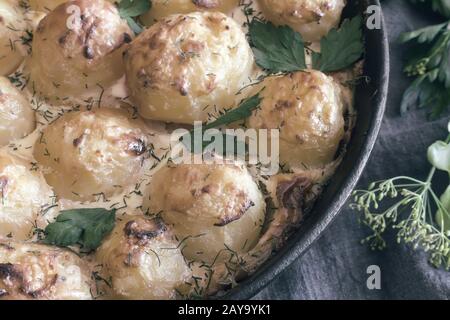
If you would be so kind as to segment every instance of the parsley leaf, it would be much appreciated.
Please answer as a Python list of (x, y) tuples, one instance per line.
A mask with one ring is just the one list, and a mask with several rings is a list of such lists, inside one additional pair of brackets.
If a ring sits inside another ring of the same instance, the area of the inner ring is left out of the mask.
[(321, 53), (313, 52), (312, 56), (313, 60), (313, 68), (325, 72), (332, 72), (347, 68), (360, 59), (364, 52), (364, 47), (362, 29), (362, 16), (357, 16), (352, 19), (344, 21), (339, 29), (332, 29), (326, 36), (321, 39)]
[[(252, 112), (260, 106), (262, 100), (259, 93), (251, 97), (243, 100), (237, 108), (227, 111), (217, 118), (216, 120), (202, 126), (203, 130), (204, 131), (244, 120), (251, 116)], [(179, 139), (190, 152), (202, 152), (215, 141), (219, 137), (216, 135), (208, 135), (202, 134), (200, 138), (194, 134), (194, 130), (190, 130), (192, 131)], [(242, 150), (242, 146), (246, 144), (235, 136), (222, 133), (221, 135), (223, 143), (223, 150), (225, 154), (229, 146), (227, 142), (231, 142), (234, 146), (234, 150)], [(201, 150), (196, 150), (195, 145), (202, 146)], [(199, 143), (195, 140), (199, 138), (203, 140)], [(203, 139), (210, 140), (205, 142)]]
[[(263, 22), (257, 19), (253, 19), (249, 26), (249, 33), (250, 41), (255, 57), (257, 65), (270, 73), (282, 73), (299, 71), (307, 68), (305, 56), (305, 45), (300, 33), (296, 32), (288, 26), (277, 27), (269, 22)], [(312, 52), (312, 56), (313, 68), (324, 72), (332, 72), (347, 68), (360, 59), (364, 52), (364, 48), (362, 28), (362, 17), (358, 16), (350, 20), (345, 20), (339, 29), (332, 29), (326, 36), (321, 39), (321, 52)]]
[(96, 249), (100, 246), (102, 241), (113, 229), (115, 225), (115, 210), (108, 210), (100, 208), (92, 209), (76, 209), (63, 211), (57, 218), (55, 222), (48, 225), (45, 230), (46, 237), (43, 243), (65, 247), (78, 244), (86, 251), (91, 251)]
[(423, 4), (428, 3), (426, 4), (431, 5), (431, 8), (435, 11), (448, 18), (450, 18), (450, 0), (410, 0), (411, 2), (416, 4), (418, 3)]
[(433, 41), (447, 25), (447, 23), (442, 23), (444, 24), (440, 24), (427, 27), (423, 28), (410, 32), (403, 33), (399, 38), (399, 42), (401, 43), (405, 43), (413, 40), (417, 40), (418, 43), (428, 43)]
[(414, 45), (409, 50), (413, 56), (405, 66), (404, 71), (408, 76), (416, 78), (409, 88), (405, 91), (401, 107), (402, 114), (409, 110), (414, 104), (421, 108), (426, 107), (431, 107), (430, 118), (435, 119), (450, 106), (450, 31), (449, 29), (450, 23), (444, 23), (401, 34), (399, 41), (405, 43), (415, 41)]
[(277, 27), (269, 22), (263, 22), (256, 19), (253, 19), (249, 26), (249, 33), (251, 45), (254, 53), (257, 65), (271, 73), (286, 72), (292, 72), (306, 69), (304, 42), (300, 34), (296, 32), (287, 26)]
[(141, 33), (143, 29), (141, 25), (133, 19), (145, 13), (151, 9), (151, 0), (121, 0), (120, 2), (116, 2), (121, 18), (125, 19), (128, 23), (131, 29), (137, 34)]
[(401, 113), (404, 114), (416, 106), (420, 108), (430, 107), (429, 118), (432, 120), (437, 119), (450, 105), (450, 90), (443, 84), (439, 82), (432, 82), (427, 76), (423, 76), (416, 79), (404, 93), (401, 105)]
[(228, 111), (223, 114), (214, 121), (209, 123), (204, 126), (206, 130), (209, 129), (230, 124), (238, 121), (243, 120), (251, 116), (252, 112), (257, 109), (260, 105), (262, 100), (259, 93), (251, 97), (243, 100), (237, 108)]

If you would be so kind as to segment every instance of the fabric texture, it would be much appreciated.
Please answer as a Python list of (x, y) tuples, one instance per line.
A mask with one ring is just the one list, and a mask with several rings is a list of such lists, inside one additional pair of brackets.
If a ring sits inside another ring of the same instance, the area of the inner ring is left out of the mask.
[[(359, 244), (361, 240), (369, 234), (368, 230), (358, 222), (358, 214), (349, 209), (347, 204), (343, 209), (339, 216), (307, 253), (288, 268), (264, 290), (257, 295), (254, 299), (450, 299), (450, 272), (433, 268), (428, 262), (427, 254), (396, 242), (395, 232), (390, 232), (385, 236), (389, 247), (383, 251), (372, 251), (368, 246)], [(404, 0), (385, 0), (382, 5), (390, 43), (391, 63), (391, 78), (387, 109), (379, 138), (371, 159), (359, 184), (360, 188), (366, 188), (371, 181), (402, 175), (408, 175), (425, 178), (430, 168), (426, 158), (426, 150), (430, 144), (447, 136), (447, 124), (450, 118), (448, 113), (435, 122), (428, 121), (424, 110), (415, 110), (401, 117), (399, 110), (402, 94), (411, 81), (402, 74), (403, 63), (405, 59), (405, 47), (395, 42), (401, 32), (413, 30), (434, 23), (440, 22), (440, 17), (430, 14)], [(367, 268), (372, 265), (378, 265), (381, 269), (382, 290), (369, 290), (366, 283), (368, 278)]]

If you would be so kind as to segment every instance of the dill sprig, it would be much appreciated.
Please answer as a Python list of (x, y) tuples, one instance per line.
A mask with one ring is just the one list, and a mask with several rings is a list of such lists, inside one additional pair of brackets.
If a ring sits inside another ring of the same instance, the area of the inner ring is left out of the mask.
[(386, 248), (387, 244), (383, 237), (384, 233), (389, 229), (397, 230), (397, 242), (410, 244), (416, 249), (421, 248), (430, 254), (430, 263), (436, 267), (443, 267), (450, 271), (450, 186), (440, 198), (433, 188), (433, 181), (438, 170), (443, 170), (450, 173), (450, 134), (445, 142), (439, 141), (432, 145), (428, 151), (428, 158), (433, 166), (426, 180), (424, 181), (408, 176), (402, 176), (372, 183), (367, 190), (356, 190), (353, 195), (354, 199), (351, 208), (362, 213), (362, 223), (371, 229), (372, 234), (361, 242), (369, 244), (373, 250)]

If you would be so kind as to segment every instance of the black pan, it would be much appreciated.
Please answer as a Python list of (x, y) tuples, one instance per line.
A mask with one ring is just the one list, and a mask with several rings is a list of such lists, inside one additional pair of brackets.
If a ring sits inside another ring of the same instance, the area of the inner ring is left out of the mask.
[[(250, 299), (274, 279), (287, 267), (304, 254), (308, 249), (320, 236), (338, 214), (348, 199), (356, 185), (367, 163), (377, 138), (383, 117), (387, 95), (389, 78), (389, 55), (387, 35), (384, 20), (381, 30), (365, 30), (366, 46), (365, 69), (364, 74), (370, 78), (370, 83), (361, 83), (356, 91), (355, 106), (358, 112), (358, 118), (348, 150), (342, 164), (312, 211), (302, 225), (290, 239), (283, 248), (268, 261), (253, 275), (228, 292), (223, 299)], [(380, 5), (379, 0), (349, 0), (343, 16), (351, 16), (365, 11), (368, 5)]]

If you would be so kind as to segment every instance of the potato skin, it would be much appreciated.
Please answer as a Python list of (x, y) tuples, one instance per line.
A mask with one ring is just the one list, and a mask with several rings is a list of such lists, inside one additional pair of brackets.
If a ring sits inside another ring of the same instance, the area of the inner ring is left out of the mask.
[(46, 12), (54, 9), (61, 4), (67, 2), (67, 0), (29, 0), (29, 2), (30, 6), (33, 10)]
[(295, 30), (301, 33), (305, 41), (318, 41), (329, 32), (332, 28), (337, 26), (340, 21), (342, 11), (346, 4), (346, 0), (259, 0), (263, 13), (268, 20), (277, 25), (288, 25)]
[[(60, 5), (66, 2), (68, 2), (68, 0), (29, 0), (29, 3), (32, 10), (34, 10), (44, 12), (52, 11), (53, 10)], [(116, 1), (114, 0), (108, 0), (109, 2), (113, 3)]]
[(78, 256), (71, 252), (59, 248), (36, 244), (0, 240), (0, 299), (13, 300), (89, 300), (93, 298), (90, 292), (93, 285), (89, 268)]
[(22, 94), (6, 77), (0, 77), (0, 147), (8, 144), (12, 141), (18, 139), (23, 138), (34, 130), (36, 126), (35, 114), (26, 98)]
[(198, 11), (218, 11), (227, 14), (233, 9), (238, 6), (240, 0), (152, 0), (152, 9), (142, 16), (142, 21), (147, 25), (151, 25), (160, 20), (172, 14), (185, 14)]
[(236, 22), (221, 13), (215, 12), (196, 12), (184, 15), (173, 15), (161, 21), (142, 33), (134, 40), (124, 56), (128, 86), (132, 100), (138, 107), (139, 113), (145, 118), (170, 122), (191, 124), (195, 121), (206, 121), (210, 112), (235, 105), (235, 95), (249, 77), (253, 66), (253, 55), (244, 34)]
[(321, 167), (329, 163), (334, 159), (340, 143), (344, 136), (344, 103), (339, 85), (330, 77), (318, 71), (309, 70), (304, 72), (299, 72), (279, 77), (278, 76), (266, 78), (261, 86), (266, 88), (261, 92), (262, 101), (259, 109), (253, 112), (252, 116), (247, 120), (247, 124), (250, 128), (263, 129), (280, 129), (280, 162), (290, 167), (311, 168)]
[(45, 227), (47, 221), (52, 219), (52, 212), (48, 212), (44, 215), (44, 209), (52, 204), (54, 199), (54, 195), (41, 173), (32, 169), (30, 162), (11, 154), (4, 149), (0, 154), (0, 237), (9, 235), (19, 240), (24, 240), (30, 237), (34, 224), (41, 228)]
[[(264, 199), (258, 187), (244, 166), (236, 165), (180, 165), (176, 167), (166, 167), (160, 170), (155, 174), (149, 187), (147, 201), (144, 200), (144, 207), (148, 207), (152, 213), (160, 212), (165, 221), (174, 226), (174, 231), (178, 239), (185, 239), (183, 252), (188, 259), (212, 263), (221, 251), (226, 251), (226, 246), (237, 252), (246, 252), (252, 248), (259, 238), (261, 227), (265, 218), (265, 204)], [(226, 258), (226, 253), (217, 259)]]
[(35, 158), (43, 168), (47, 181), (55, 190), (58, 196), (68, 199), (86, 201), (95, 199), (94, 194), (103, 193), (106, 197), (122, 191), (124, 187), (137, 182), (144, 161), (147, 157), (149, 139), (145, 125), (140, 119), (132, 119), (126, 110), (118, 109), (103, 108), (92, 111), (75, 112), (66, 114), (51, 124), (43, 130), (42, 136), (36, 143), (34, 151)]
[[(98, 90), (100, 85), (105, 88), (123, 75), (122, 53), (126, 43), (131, 42), (133, 34), (126, 21), (121, 19), (115, 5), (103, 0), (75, 0), (60, 5), (41, 20), (34, 34), (32, 49), (32, 55), (28, 65), (31, 75), (30, 85), (39, 93), (53, 100), (60, 100), (67, 97), (78, 97), (92, 90)], [(80, 19), (74, 14), (66, 12), (72, 5), (80, 8)], [(70, 30), (67, 26), (73, 26)]]
[(97, 251), (96, 255), (97, 259), (103, 266), (104, 271), (111, 277), (114, 295), (120, 298), (149, 300), (162, 299), (176, 299), (176, 288), (186, 282), (191, 276), (191, 272), (186, 263), (176, 240), (173, 237), (170, 231), (160, 218), (151, 218), (140, 216), (125, 216)]
[(0, 5), (0, 76), (9, 75), (15, 71), (24, 58), (18, 47), (21, 41), (20, 38), (24, 35), (26, 28), (25, 18), (24, 18), (23, 13), (15, 2), (11, 0), (1, 0)]

